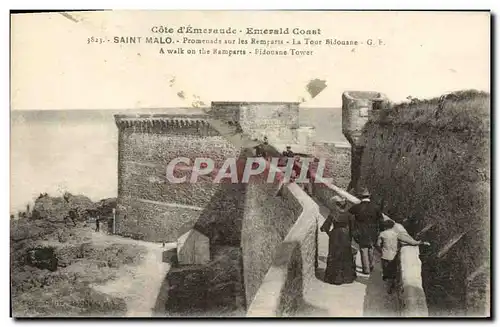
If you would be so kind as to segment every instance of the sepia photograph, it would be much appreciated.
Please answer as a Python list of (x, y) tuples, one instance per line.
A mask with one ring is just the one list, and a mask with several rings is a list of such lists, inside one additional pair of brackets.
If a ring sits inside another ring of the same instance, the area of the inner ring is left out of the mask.
[(12, 318), (332, 318), (491, 318), (491, 35), (492, 13), (485, 11), (222, 11), (99, 10), (91, 11), (10, 12), (10, 301)]

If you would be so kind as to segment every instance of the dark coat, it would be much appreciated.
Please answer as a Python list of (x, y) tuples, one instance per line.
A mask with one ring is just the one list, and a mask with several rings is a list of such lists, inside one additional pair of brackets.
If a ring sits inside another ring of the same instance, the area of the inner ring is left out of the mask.
[(333, 215), (329, 215), (321, 227), (321, 231), (327, 232), (329, 236), (329, 248), (324, 279), (325, 282), (338, 285), (348, 283), (352, 283), (356, 277), (354, 255), (351, 245), (351, 235), (350, 228), (352, 220), (349, 213), (343, 212), (344, 213), (338, 212), (336, 220)]
[(363, 200), (362, 202), (353, 206), (349, 210), (349, 212), (354, 215), (355, 219), (353, 234), (354, 239), (358, 243), (360, 247), (370, 247), (375, 244), (378, 236), (380, 225), (383, 220), (382, 211), (374, 204)]

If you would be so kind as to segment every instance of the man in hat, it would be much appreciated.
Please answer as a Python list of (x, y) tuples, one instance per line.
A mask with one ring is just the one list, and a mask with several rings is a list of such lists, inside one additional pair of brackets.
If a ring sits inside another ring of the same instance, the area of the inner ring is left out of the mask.
[(262, 145), (260, 144), (255, 147), (255, 153), (256, 157), (265, 157), (266, 155), (265, 151)]
[(286, 151), (283, 152), (283, 155), (287, 157), (294, 157), (295, 155), (291, 149), (291, 146), (286, 146)]
[(362, 266), (362, 270), (364, 274), (369, 274), (373, 269), (373, 248), (377, 240), (379, 229), (379, 227), (383, 221), (382, 211), (370, 201), (370, 192), (365, 188), (359, 195), (361, 202), (351, 207), (349, 211), (355, 218), (353, 236), (356, 242), (358, 243), (360, 250)]

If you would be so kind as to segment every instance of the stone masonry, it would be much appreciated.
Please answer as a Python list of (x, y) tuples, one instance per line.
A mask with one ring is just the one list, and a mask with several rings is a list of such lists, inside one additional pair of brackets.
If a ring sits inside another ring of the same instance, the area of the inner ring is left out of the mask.
[[(176, 241), (181, 234), (194, 226), (199, 220), (201, 216), (206, 217), (218, 216), (222, 221), (225, 217), (234, 215), (235, 203), (239, 201), (237, 197), (226, 198), (224, 194), (231, 191), (232, 187), (224, 184), (214, 184), (210, 182), (211, 176), (200, 177), (198, 183), (189, 183), (171, 184), (166, 177), (166, 167), (171, 160), (177, 157), (188, 157), (193, 164), (195, 158), (204, 157), (212, 159), (220, 167), (227, 157), (239, 157), (240, 151), (215, 131), (205, 120), (206, 114), (194, 115), (157, 115), (144, 117), (128, 116), (117, 116), (116, 121), (119, 131), (118, 202), (116, 224), (117, 234), (152, 241)], [(226, 206), (212, 206), (216, 198), (225, 202)], [(175, 171), (174, 175), (183, 176), (187, 172)]]
[[(233, 302), (235, 310), (240, 310), (250, 302), (270, 265), (277, 246), (283, 239), (299, 215), (298, 209), (277, 193), (277, 184), (255, 183), (250, 184), (230, 183), (215, 184), (211, 182), (212, 176), (200, 176), (197, 183), (170, 183), (166, 177), (166, 167), (171, 160), (178, 157), (191, 158), (191, 167), (195, 158), (203, 157), (214, 160), (216, 168), (220, 168), (227, 158), (243, 159), (252, 154), (252, 148), (267, 136), (271, 145), (275, 139), (291, 143), (297, 138), (298, 122), (298, 103), (212, 103), (212, 111), (208, 113), (202, 111), (179, 115), (156, 114), (152, 115), (116, 115), (115, 119), (119, 132), (118, 199), (116, 217), (116, 234), (156, 242), (174, 242), (182, 235), (193, 229), (209, 237), (210, 261), (203, 264), (174, 267), (167, 277), (171, 298), (165, 309), (180, 314), (189, 306), (196, 307), (201, 310), (206, 307), (206, 303), (191, 304), (192, 292), (201, 292), (206, 295), (199, 299), (218, 298), (224, 306)], [(204, 279), (206, 289), (198, 289), (186, 286), (191, 277)], [(176, 177), (189, 176), (189, 166), (175, 171)], [(218, 267), (235, 266), (230, 273), (224, 268), (225, 274)], [(223, 277), (213, 280), (208, 278), (214, 274)]]
[(239, 123), (243, 130), (249, 137), (254, 138), (261, 139), (265, 136), (273, 143), (274, 140), (281, 142), (285, 140), (292, 144), (297, 137), (297, 130), (299, 127), (299, 103), (291, 102), (212, 102), (212, 114), (216, 117), (230, 121), (231, 120)]

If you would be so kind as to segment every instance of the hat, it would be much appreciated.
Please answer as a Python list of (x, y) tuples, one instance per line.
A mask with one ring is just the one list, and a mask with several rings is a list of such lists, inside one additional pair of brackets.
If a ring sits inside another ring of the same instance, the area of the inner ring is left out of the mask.
[(360, 192), (359, 196), (362, 197), (369, 197), (371, 195), (368, 189), (366, 188), (365, 188)]
[(336, 204), (343, 204), (345, 203), (345, 199), (338, 195), (336, 195), (332, 197), (332, 201)]
[(291, 146), (286, 146), (286, 149), (291, 149)]

